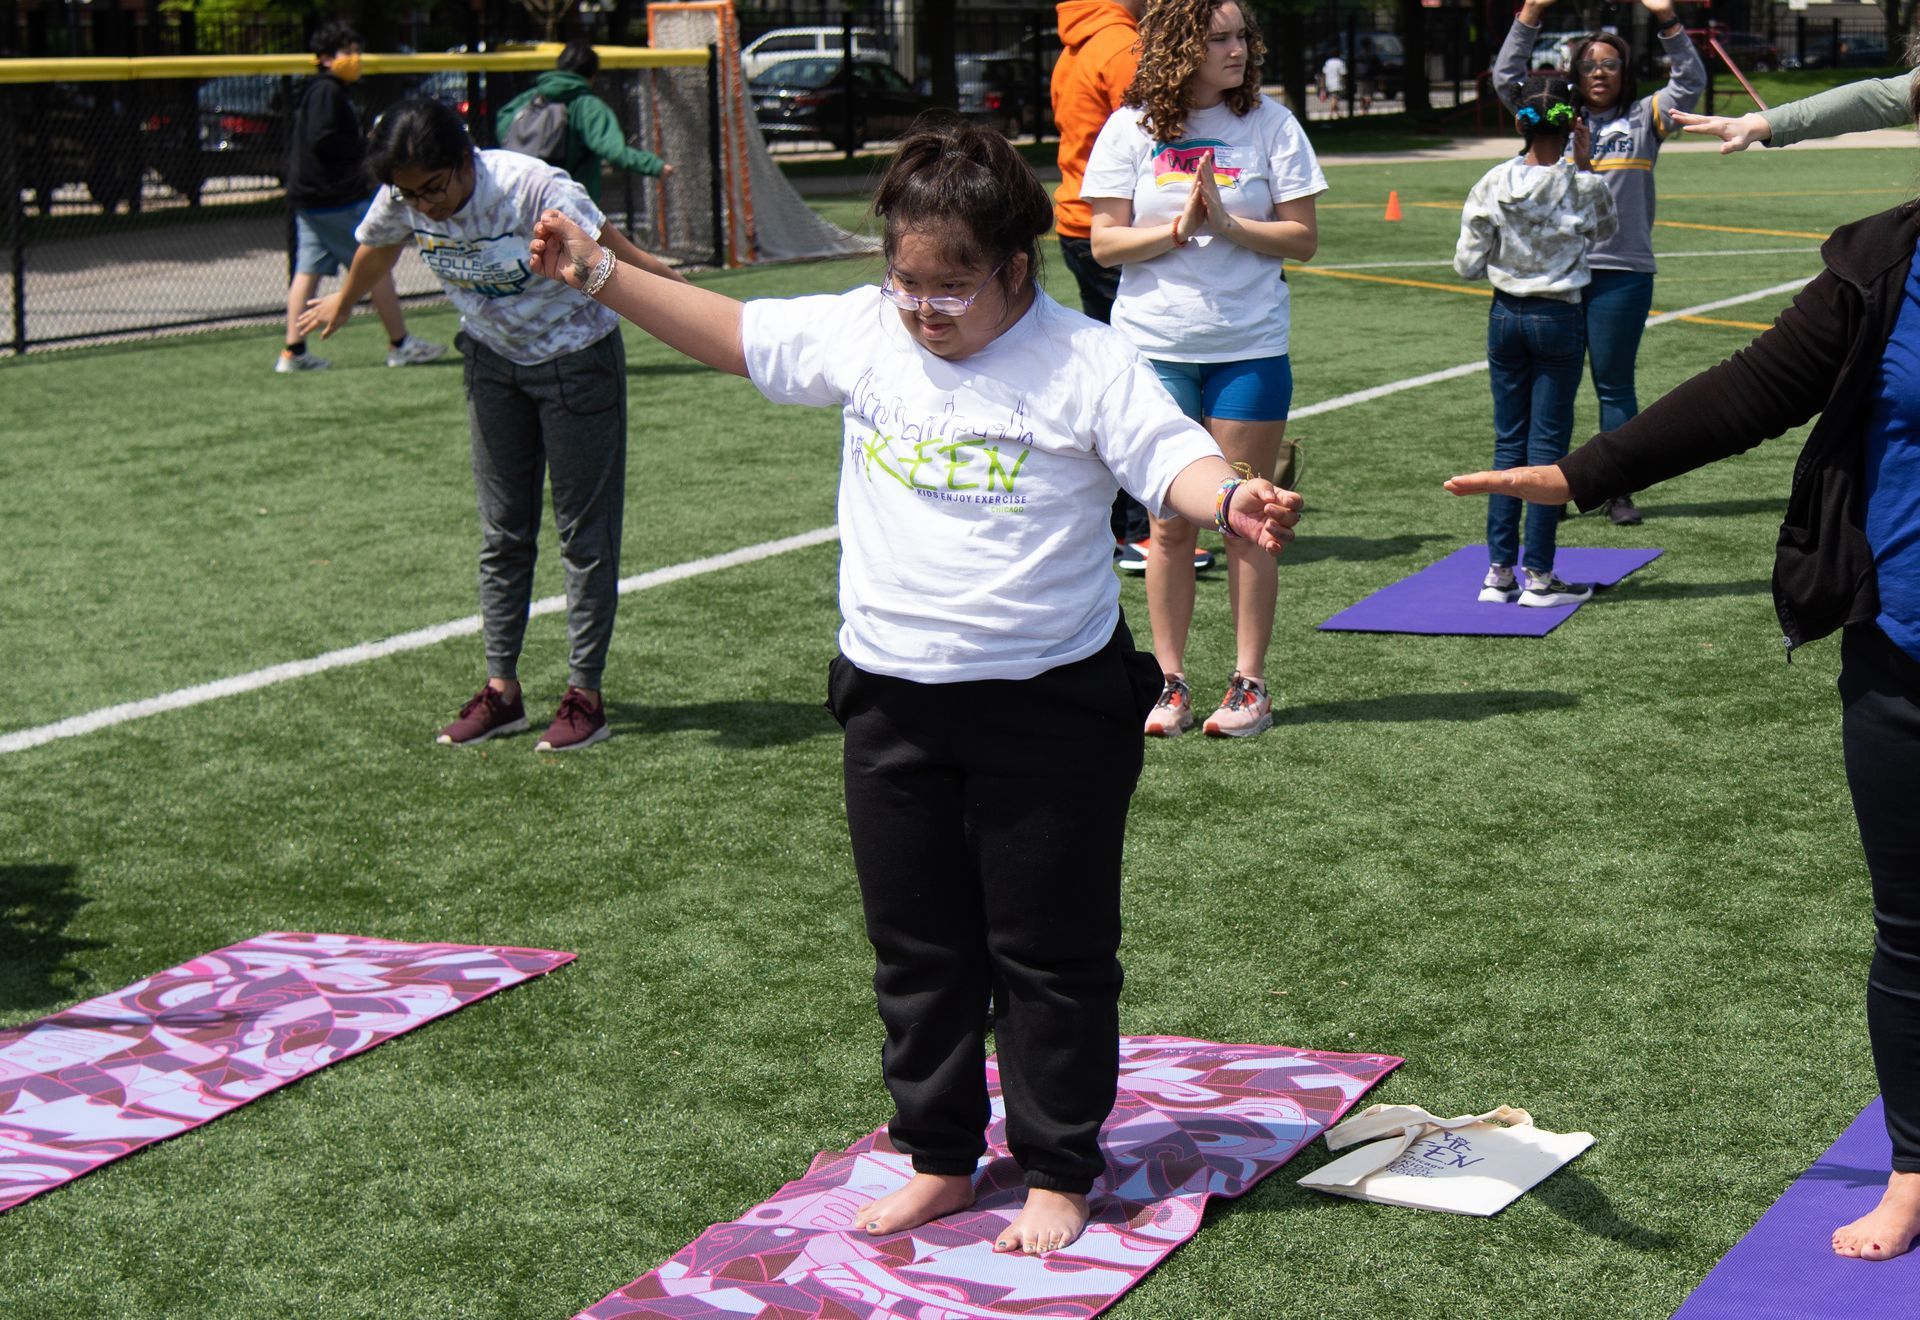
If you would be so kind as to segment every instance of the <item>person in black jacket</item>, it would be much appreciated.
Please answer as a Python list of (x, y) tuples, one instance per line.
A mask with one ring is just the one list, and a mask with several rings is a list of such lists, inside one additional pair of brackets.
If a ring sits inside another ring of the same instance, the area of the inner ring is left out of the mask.
[[(370, 206), (374, 190), (364, 171), (365, 138), (346, 87), (358, 79), (362, 39), (352, 27), (335, 19), (316, 29), (311, 45), (320, 72), (297, 89), (292, 109), (285, 188), (294, 212), (296, 235), (295, 272), (288, 291), (286, 344), (276, 363), (276, 372), (287, 373), (326, 369), (330, 361), (308, 353), (297, 322), (317, 293), (320, 280), (351, 264), (357, 244), (353, 233)], [(391, 368), (429, 361), (445, 353), (445, 346), (410, 337), (391, 275), (375, 286), (371, 298), (390, 340), (386, 362)]]
[(1920, 811), (1920, 472), (1920, 200), (1837, 229), (1821, 249), (1825, 267), (1766, 333), (1728, 360), (1691, 379), (1618, 429), (1596, 436), (1556, 464), (1458, 476), (1444, 483), (1455, 494), (1505, 493), (1548, 506), (1572, 500), (1586, 511), (1610, 498), (1739, 453), (1819, 416), (1797, 464), (1774, 560), (1773, 595), (1787, 649), (1842, 631), (1842, 748), (1872, 887), (1877, 942), (1868, 981), (1868, 1026), (1893, 1151), (1890, 1181), (1877, 1209), (1833, 1232), (1832, 1248), (1842, 1256), (1882, 1261), (1907, 1251), (1920, 1231)]

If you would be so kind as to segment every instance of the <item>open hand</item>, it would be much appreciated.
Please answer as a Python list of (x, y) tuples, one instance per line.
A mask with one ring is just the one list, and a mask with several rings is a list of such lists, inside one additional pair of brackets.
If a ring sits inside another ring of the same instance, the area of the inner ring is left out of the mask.
[(1228, 212), (1220, 195), (1215, 170), (1215, 153), (1210, 149), (1205, 153), (1196, 169), (1195, 188), (1202, 195), (1205, 207), (1207, 224), (1216, 232), (1224, 233), (1233, 227), (1233, 219)]
[(317, 327), (322, 339), (327, 339), (349, 321), (353, 308), (343, 305), (338, 293), (310, 300), (297, 318), (296, 325), (297, 332), (303, 337), (312, 334)]
[(1456, 495), (1501, 494), (1513, 496), (1534, 504), (1555, 505), (1567, 503), (1571, 497), (1570, 486), (1558, 465), (1517, 467), (1498, 471), (1487, 471), (1452, 477), (1444, 483), (1445, 489)]
[(1737, 117), (1701, 115), (1678, 111), (1668, 111), (1669, 117), (1687, 132), (1718, 137), (1722, 143), (1719, 154), (1731, 154), (1756, 143), (1763, 143), (1771, 137), (1771, 126), (1764, 116), (1758, 113), (1750, 113)]
[(1228, 509), (1228, 524), (1236, 535), (1252, 542), (1272, 555), (1278, 556), (1295, 538), (1294, 529), (1302, 517), (1303, 501), (1299, 493), (1280, 489), (1264, 478), (1243, 481), (1235, 490)]
[(1590, 172), (1593, 167), (1591, 152), (1591, 129), (1584, 115), (1576, 115), (1573, 130), (1573, 156), (1577, 168)]
[(548, 209), (542, 213), (534, 228), (534, 236), (529, 245), (536, 272), (550, 279), (561, 281), (576, 289), (581, 288), (601, 256), (601, 246), (572, 220), (557, 210)]

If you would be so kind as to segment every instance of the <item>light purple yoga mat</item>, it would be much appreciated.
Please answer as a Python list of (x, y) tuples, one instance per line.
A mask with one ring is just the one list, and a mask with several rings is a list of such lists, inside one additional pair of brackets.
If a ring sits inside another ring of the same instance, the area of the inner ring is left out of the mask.
[(1912, 1252), (1890, 1261), (1872, 1262), (1835, 1256), (1829, 1245), (1833, 1229), (1874, 1209), (1886, 1187), (1891, 1153), (1880, 1100), (1873, 1101), (1813, 1165), (1794, 1182), (1717, 1265), (1674, 1315), (1674, 1320), (1889, 1320), (1920, 1317), (1920, 1253)]
[[(1576, 611), (1580, 605), (1540, 608), (1478, 602), (1477, 598), (1488, 564), (1484, 545), (1466, 547), (1408, 577), (1383, 588), (1318, 625), (1321, 630), (1481, 636), (1545, 636)], [(1565, 581), (1612, 586), (1664, 553), (1659, 549), (1561, 548), (1556, 556), (1555, 571)]]

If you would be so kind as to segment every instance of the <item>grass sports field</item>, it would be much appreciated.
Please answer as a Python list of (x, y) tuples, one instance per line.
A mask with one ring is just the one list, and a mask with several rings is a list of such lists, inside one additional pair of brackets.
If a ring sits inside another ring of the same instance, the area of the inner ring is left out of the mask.
[[(1294, 1187), (1323, 1147), (1232, 1204), (1111, 1313), (1117, 1317), (1663, 1317), (1875, 1092), (1862, 1018), (1869, 898), (1840, 765), (1833, 642), (1784, 663), (1766, 585), (1798, 436), (1646, 493), (1643, 528), (1570, 520), (1564, 545), (1659, 545), (1668, 554), (1541, 641), (1318, 634), (1316, 622), (1484, 533), (1484, 505), (1445, 496), (1439, 481), (1491, 458), (1489, 386), (1473, 374), (1301, 417), (1308, 519), (1282, 566), (1274, 731), (1243, 746), (1192, 738), (1150, 747), (1128, 844), (1125, 1030), (1406, 1055), (1373, 1097), (1453, 1113), (1518, 1103), (1550, 1129), (1594, 1131), (1594, 1149), (1490, 1222), (1351, 1204)], [(266, 929), (576, 949), (579, 962), (0, 1216), (0, 1312), (27, 1317), (544, 1317), (585, 1307), (885, 1119), (876, 1018), (840, 808), (837, 731), (820, 704), (835, 632), (835, 545), (825, 542), (628, 595), (607, 680), (615, 739), (582, 756), (538, 757), (525, 737), (459, 753), (431, 741), (482, 675), (479, 641), (466, 636), (0, 756), (0, 1022), (21, 1022)], [(0, 735), (472, 615), (476, 539), (458, 366), (387, 371), (371, 316), (330, 344), (331, 373), (276, 379), (272, 328), (37, 356), (0, 365), (10, 436), (0, 455), (9, 521), (0, 612)], [(1661, 166), (1659, 312), (1727, 304), (1648, 330), (1640, 360), (1642, 403), (1746, 343), (1818, 268), (1817, 236), (1915, 191), (1911, 151), (1672, 154)], [(1488, 300), (1449, 271), (1459, 201), (1487, 161), (1329, 167), (1320, 258), (1294, 279), (1296, 410), (1481, 359)], [(637, 574), (831, 526), (839, 419), (783, 408), (631, 334), (632, 441), (625, 573)], [(871, 262), (718, 273), (706, 282), (742, 298), (839, 289), (879, 275)], [(1199, 689), (1223, 685), (1231, 662), (1222, 575), (1203, 580), (1191, 665)], [(558, 615), (535, 619), (522, 671), (537, 729), (562, 690), (565, 641)], [(453, 316), (429, 310), (414, 329), (447, 340)], [(550, 542), (538, 594), (561, 591)], [(1141, 585), (1124, 596), (1144, 640)], [(1406, 221), (1379, 218), (1397, 188)]]

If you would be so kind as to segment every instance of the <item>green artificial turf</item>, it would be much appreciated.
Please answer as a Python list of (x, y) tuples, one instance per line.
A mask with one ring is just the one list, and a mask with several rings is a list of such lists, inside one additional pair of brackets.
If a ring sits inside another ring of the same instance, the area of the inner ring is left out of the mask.
[[(1875, 1092), (1859, 1002), (1870, 943), (1867, 885), (1840, 767), (1832, 642), (1783, 662), (1766, 582), (1797, 435), (1645, 493), (1643, 528), (1569, 520), (1565, 544), (1662, 546), (1667, 555), (1539, 641), (1321, 634), (1316, 622), (1484, 534), (1484, 505), (1444, 495), (1439, 481), (1491, 457), (1488, 385), (1476, 374), (1301, 420), (1308, 518), (1285, 560), (1272, 664), (1278, 723), (1259, 740), (1151, 745), (1127, 849), (1125, 1030), (1405, 1055), (1373, 1098), (1458, 1113), (1514, 1102), (1555, 1130), (1592, 1130), (1595, 1148), (1492, 1221), (1345, 1203), (1294, 1186), (1319, 1147), (1209, 1222), (1111, 1313), (1120, 1320), (1291, 1314), (1358, 1320), (1664, 1316)], [(524, 737), (457, 752), (430, 741), (482, 674), (470, 637), (0, 757), (0, 1021), (21, 1022), (266, 929), (570, 948), (579, 961), (0, 1216), (0, 1313), (28, 1317), (558, 1317), (592, 1303), (886, 1119), (869, 974), (840, 808), (837, 731), (820, 705), (836, 627), (836, 547), (826, 544), (627, 597), (606, 681), (616, 738), (581, 756), (539, 757)], [(475, 534), (458, 365), (387, 371), (372, 322), (355, 321), (315, 377), (273, 376), (271, 327), (32, 356), (0, 365), (11, 431), (0, 465), (11, 514), (0, 621), (0, 733), (472, 614)], [(831, 524), (840, 422), (832, 411), (781, 409), (629, 332), (632, 433), (624, 572), (635, 573)], [(1660, 228), (1659, 309), (1691, 307), (1814, 274), (1813, 233), (1899, 201), (1915, 179), (1909, 153), (1852, 151), (1672, 156), (1661, 164), (1662, 218), (1790, 236)], [(1484, 298), (1300, 272), (1293, 280), (1296, 406), (1476, 360), (1484, 351)], [(1460, 200), (1486, 161), (1331, 167), (1319, 266), (1448, 259)], [(1682, 322), (1649, 330), (1639, 364), (1643, 403), (1748, 341), (1748, 329)], [(702, 282), (741, 298), (838, 289), (877, 275), (872, 260), (717, 273)], [(1202, 579), (1189, 668), (1207, 698), (1232, 663), (1223, 576)], [(532, 623), (522, 674), (536, 721), (561, 694), (565, 631), (551, 615)], [(1459, 285), (1442, 263), (1355, 273)], [(1708, 314), (1764, 324), (1788, 294)], [(451, 313), (422, 310), (415, 331), (449, 339)], [(1129, 579), (1122, 599), (1144, 640), (1143, 591)], [(536, 592), (561, 590), (549, 536)], [(1407, 219), (1379, 219), (1391, 189)]]

